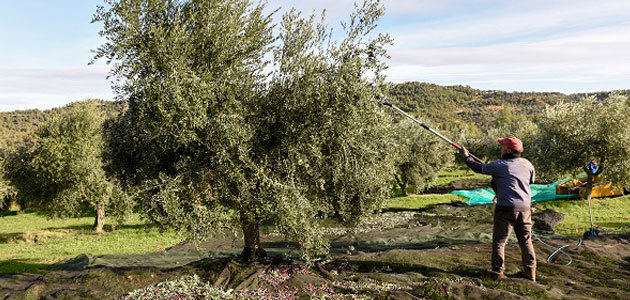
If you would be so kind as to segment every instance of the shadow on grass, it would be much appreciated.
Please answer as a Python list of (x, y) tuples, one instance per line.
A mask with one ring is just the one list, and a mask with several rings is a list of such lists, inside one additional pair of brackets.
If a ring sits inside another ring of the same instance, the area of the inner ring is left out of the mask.
[(47, 268), (51, 265), (36, 263), (32, 260), (28, 259), (17, 259), (15, 260), (10, 260), (0, 261), (0, 274), (13, 273), (22, 273), (41, 274), (46, 273), (51, 271)]
[(22, 234), (23, 233), (3, 233), (1, 234), (0, 235), (0, 244), (5, 244), (10, 242), (11, 241), (12, 241)]
[(419, 212), (423, 209), (402, 208), (392, 207), (388, 208), (385, 208), (381, 209), (380, 213), (391, 213), (408, 212)]
[(469, 190), (485, 188), (490, 188), (490, 179), (478, 179), (472, 178), (468, 179), (454, 178), (454, 180), (449, 183), (436, 186), (429, 188), (422, 193), (431, 194), (448, 194), (456, 190)]
[[(146, 228), (147, 229), (155, 227), (156, 226), (145, 224), (135, 224), (133, 225), (116, 225), (112, 227), (112, 225), (104, 225), (104, 229), (106, 232), (119, 230), (130, 229), (142, 229)], [(44, 230), (64, 230), (83, 231), (87, 231), (91, 232), (94, 225), (71, 225), (73, 226), (57, 227), (49, 227)]]
[(18, 211), (0, 211), (0, 217), (13, 216), (14, 216), (18, 215)]
[[(73, 234), (90, 235), (95, 234), (92, 229), (92, 225), (72, 225), (74, 226), (56, 227), (51, 227), (39, 230), (26, 231), (22, 232), (0, 233), (0, 244), (7, 244), (12, 242), (27, 241), (25, 242), (36, 243), (42, 240), (47, 240), (50, 238), (57, 238), (69, 232), (76, 232)], [(114, 232), (120, 230), (137, 230), (144, 229), (148, 230), (156, 226), (136, 224), (138, 225), (124, 225), (116, 226), (114, 230), (111, 225), (105, 225), (105, 233)]]

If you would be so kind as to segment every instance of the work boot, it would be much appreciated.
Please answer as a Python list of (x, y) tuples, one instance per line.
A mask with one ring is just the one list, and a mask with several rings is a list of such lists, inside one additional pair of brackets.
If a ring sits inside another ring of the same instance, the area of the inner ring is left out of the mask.
[(494, 271), (493, 269), (493, 273), (492, 271), (494, 278), (494, 280), (499, 281), (503, 279), (504, 277), (504, 270)]
[(525, 278), (534, 282), (536, 282), (536, 268), (534, 267), (532, 268), (525, 268), (524, 271), (524, 276)]

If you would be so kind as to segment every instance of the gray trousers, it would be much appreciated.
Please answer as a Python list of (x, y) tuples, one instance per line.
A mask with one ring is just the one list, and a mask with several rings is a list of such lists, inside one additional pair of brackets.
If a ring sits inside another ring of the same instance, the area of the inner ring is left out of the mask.
[(504, 270), (505, 246), (512, 231), (514, 229), (520, 248), (524, 270), (533, 269), (536, 267), (536, 258), (532, 240), (532, 230), (531, 211), (515, 211), (498, 207), (495, 209), (494, 220), (493, 238), (492, 249), (492, 267), (493, 271), (499, 271)]

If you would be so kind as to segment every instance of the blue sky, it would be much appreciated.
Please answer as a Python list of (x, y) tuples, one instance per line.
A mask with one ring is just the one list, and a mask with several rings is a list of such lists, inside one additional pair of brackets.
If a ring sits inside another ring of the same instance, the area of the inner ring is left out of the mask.
[[(630, 1), (624, 0), (523, 1), (457, 0), (383, 0), (388, 15), (382, 20), (380, 30), (391, 34), (396, 43), (390, 49), (388, 77), (392, 82), (423, 81), (446, 85), (467, 85), (481, 89), (495, 89), (511, 91), (556, 91), (569, 93), (621, 89), (630, 89)], [(97, 34), (100, 24), (89, 24), (99, 0), (34, 0), (12, 1), (0, 1), (0, 111), (36, 108), (45, 109), (92, 97), (110, 99), (114, 98), (107, 78), (107, 67), (103, 62), (87, 66), (92, 56), (90, 50), (96, 48), (101, 41)], [(327, 10), (329, 23), (337, 25), (352, 11), (353, 0), (318, 0), (304, 1), (268, 0), (269, 6), (288, 8), (293, 6), (305, 12)]]

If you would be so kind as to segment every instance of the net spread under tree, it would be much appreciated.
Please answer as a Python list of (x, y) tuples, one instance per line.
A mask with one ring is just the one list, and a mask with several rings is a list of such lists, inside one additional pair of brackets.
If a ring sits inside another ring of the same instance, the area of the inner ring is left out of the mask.
[(262, 221), (270, 221), (289, 237), (299, 243), (307, 257), (326, 250), (326, 245), (315, 218), (322, 214), (339, 216), (344, 223), (351, 225), (378, 207), (387, 194), (387, 184), (393, 173), (393, 164), (388, 149), (387, 117), (378, 109), (375, 96), (382, 83), (384, 45), (390, 42), (389, 36), (373, 34), (375, 23), (384, 11), (378, 1), (367, 1), (344, 26), (346, 37), (338, 42), (331, 41), (329, 28), (312, 18), (302, 18), (295, 10), (285, 15), (279, 27), (279, 36), (274, 36), (271, 16), (264, 13), (264, 7), (245, 0), (152, 1), (121, 0), (107, 2), (107, 8), (100, 8), (94, 20), (104, 24), (102, 34), (108, 41), (97, 50), (97, 58), (107, 58), (113, 66), (112, 73), (119, 80), (116, 85), (119, 96), (129, 99), (129, 109), (113, 125), (109, 140), (111, 166), (125, 184), (138, 190), (148, 218), (164, 228), (177, 228), (199, 239), (227, 228), (239, 227), (244, 237), (243, 257), (251, 261), (265, 256), (260, 243), (259, 226)]

